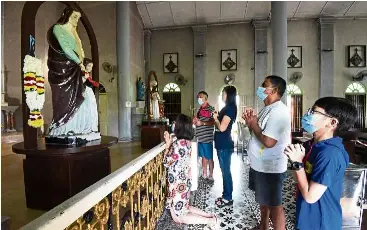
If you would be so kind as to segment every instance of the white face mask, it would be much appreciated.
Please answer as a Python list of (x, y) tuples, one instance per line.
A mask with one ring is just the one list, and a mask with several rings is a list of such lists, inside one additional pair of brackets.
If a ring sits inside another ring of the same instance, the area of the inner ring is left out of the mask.
[(202, 98), (198, 98), (198, 104), (201, 105), (204, 103)]
[(175, 124), (175, 123), (173, 123), (171, 127), (172, 134), (173, 132), (174, 134)]

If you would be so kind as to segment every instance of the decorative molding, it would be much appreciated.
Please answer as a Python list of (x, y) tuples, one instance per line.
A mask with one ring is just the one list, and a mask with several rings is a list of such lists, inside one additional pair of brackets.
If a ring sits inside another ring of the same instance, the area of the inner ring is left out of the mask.
[(324, 17), (322, 18), (318, 18), (317, 21), (319, 26), (327, 26), (334, 25), (336, 21), (336, 18), (332, 17)]
[(207, 31), (207, 25), (202, 25), (198, 26), (192, 26), (192, 28), (195, 36), (196, 35), (204, 35)]
[(151, 34), (152, 34), (151, 30), (144, 30), (143, 34), (144, 32), (144, 39), (150, 39), (151, 38)]
[(270, 21), (268, 20), (253, 20), (251, 23), (254, 28), (257, 29), (268, 29), (269, 25), (270, 25)]

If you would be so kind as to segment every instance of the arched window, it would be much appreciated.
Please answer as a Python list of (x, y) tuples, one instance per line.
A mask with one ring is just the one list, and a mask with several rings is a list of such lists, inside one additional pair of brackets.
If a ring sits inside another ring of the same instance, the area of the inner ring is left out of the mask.
[(168, 119), (169, 117), (170, 122), (174, 121), (176, 118), (181, 112), (181, 94), (180, 89), (178, 85), (174, 83), (168, 83), (163, 89), (163, 97), (165, 108), (165, 115)]
[(356, 106), (357, 110), (357, 120), (353, 128), (359, 129), (363, 129), (365, 128), (366, 116), (366, 90), (365, 86), (360, 83), (356, 82), (354, 82), (347, 87), (345, 91), (345, 98), (349, 100), (350, 102)]
[(303, 97), (301, 89), (296, 85), (294, 84), (290, 84), (288, 85), (287, 86), (287, 103), (290, 108), (291, 114), (291, 119), (292, 131), (300, 131), (301, 129), (301, 121), (303, 114)]
[(169, 83), (164, 87), (163, 92), (180, 92), (180, 89), (178, 85), (174, 83)]

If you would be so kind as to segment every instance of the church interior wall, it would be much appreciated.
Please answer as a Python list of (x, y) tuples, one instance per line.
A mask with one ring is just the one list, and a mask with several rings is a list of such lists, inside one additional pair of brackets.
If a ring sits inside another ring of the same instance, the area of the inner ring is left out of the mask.
[[(358, 73), (363, 70), (367, 70), (367, 67), (361, 68), (348, 68), (346, 59), (347, 45), (367, 45), (367, 20), (338, 20), (335, 26), (335, 47), (334, 72), (335, 76), (334, 83), (334, 91), (335, 95), (340, 97), (344, 97), (344, 93), (348, 85), (352, 83), (352, 76), (354, 76)], [(365, 78), (363, 82), (364, 86), (367, 87), (367, 79)]]
[[(234, 85), (238, 88), (239, 96), (247, 96), (246, 102), (251, 105), (254, 93), (254, 69), (254, 58), (253, 54), (254, 46), (254, 29), (250, 23), (245, 24), (218, 26), (209, 26), (206, 35), (206, 76), (205, 89), (209, 95), (209, 102), (218, 107), (218, 98), (221, 88), (224, 84), (223, 77), (230, 73), (234, 73), (236, 77)], [(302, 68), (288, 68), (287, 79), (295, 72), (303, 72), (303, 78), (297, 84), (301, 89), (304, 95), (303, 109), (306, 110), (319, 98), (319, 82), (320, 78), (319, 69), (320, 65), (319, 50), (319, 31), (318, 22), (314, 19), (288, 21), (288, 46), (302, 46)], [(351, 83), (351, 76), (366, 68), (347, 68), (346, 59), (346, 46), (354, 44), (357, 45), (367, 45), (367, 31), (364, 29), (367, 22), (367, 20), (336, 20), (335, 25), (335, 29), (334, 86), (334, 96), (344, 97), (345, 88)], [(159, 73), (163, 72), (162, 59), (163, 52), (179, 52), (180, 61), (179, 62), (180, 67), (179, 72), (185, 71), (192, 73), (192, 67), (182, 60), (186, 60), (192, 62), (193, 58), (192, 53), (187, 53), (188, 57), (185, 56), (186, 53), (177, 51), (176, 45), (185, 46), (190, 52), (193, 48), (192, 43), (192, 28), (186, 28), (182, 29), (153, 31), (152, 44), (152, 68)], [(236, 71), (220, 71), (220, 53), (222, 49), (237, 49), (238, 67)], [(271, 75), (272, 67), (272, 54), (271, 27), (268, 28), (268, 65), (267, 72)], [(165, 84), (169, 82), (174, 82), (174, 78), (169, 76), (169, 74), (164, 74), (160, 78)], [(189, 100), (182, 100), (182, 108), (190, 107), (192, 102)], [(183, 41), (178, 37), (186, 37), (187, 39)], [(188, 114), (185, 109), (181, 112)], [(367, 80), (364, 80), (365, 87)], [(195, 103), (195, 107), (199, 106)]]
[(157, 72), (156, 73), (158, 78), (160, 96), (163, 97), (163, 89), (166, 84), (173, 82), (175, 82), (176, 73), (163, 73), (163, 53), (172, 53), (179, 52), (179, 73), (182, 74), (187, 81), (186, 85), (180, 85), (181, 93), (181, 112), (185, 114), (190, 114), (190, 108), (195, 105), (192, 97), (193, 93), (193, 33), (191, 28), (185, 28), (183, 29), (152, 31), (151, 44), (151, 69)]
[[(223, 77), (230, 73), (234, 73), (236, 77), (235, 84), (238, 88), (239, 96), (247, 96), (247, 103), (251, 102), (254, 94), (253, 80), (254, 70), (254, 30), (249, 22), (245, 24), (218, 26), (209, 26), (206, 35), (206, 76), (205, 89), (209, 94), (209, 102), (218, 107), (218, 98), (221, 88), (224, 84)], [(176, 74), (163, 73), (163, 53), (179, 52), (179, 71), (188, 81), (186, 85), (181, 85), (182, 99), (182, 112), (190, 115), (190, 108), (198, 106), (192, 95), (193, 91), (193, 32), (191, 28), (183, 28), (181, 29), (153, 30), (151, 41), (151, 69), (157, 72), (161, 97), (163, 88), (167, 83), (175, 81)], [(111, 76), (104, 71), (101, 65), (106, 61), (116, 66), (116, 2), (80, 2), (79, 4), (88, 16), (96, 35), (99, 47), (100, 63), (100, 80), (106, 88), (108, 96), (108, 130), (107, 135), (118, 136), (117, 118), (117, 78), (110, 82)], [(295, 72), (303, 72), (303, 79), (297, 84), (304, 93), (304, 110), (310, 107), (318, 97), (319, 79), (319, 29), (316, 21), (312, 19), (288, 21), (288, 46), (302, 46), (302, 68), (288, 68), (288, 77)], [(8, 72), (6, 85), (7, 91), (7, 102), (11, 105), (20, 105), (22, 91), (21, 87), (20, 32), (21, 15), (24, 2), (11, 2), (5, 1), (4, 6), (4, 63)], [(334, 95), (343, 97), (345, 89), (351, 82), (351, 76), (366, 68), (347, 68), (346, 57), (346, 46), (351, 45), (367, 45), (366, 20), (335, 20), (334, 83)], [(44, 69), (46, 84), (46, 98), (51, 98), (52, 94), (47, 80), (47, 53), (48, 47), (46, 37), (47, 30), (61, 15), (64, 5), (58, 2), (45, 2), (39, 9), (36, 19), (36, 54), (44, 63)], [(136, 99), (136, 78), (144, 76), (144, 50), (143, 24), (135, 3), (131, 5), (131, 73), (130, 80), (127, 84), (131, 85), (130, 99), (133, 103)], [(237, 49), (238, 66), (236, 71), (220, 71), (220, 53), (222, 49)], [(90, 57), (90, 47), (84, 27), (78, 26), (79, 34), (84, 46), (86, 57)], [(52, 107), (51, 100), (46, 100), (43, 111), (46, 125), (50, 123), (52, 118)], [(271, 27), (268, 31), (268, 73), (271, 73), (272, 66)], [(21, 108), (16, 111), (17, 130), (22, 130), (21, 113)], [(367, 86), (367, 78), (363, 83)]]

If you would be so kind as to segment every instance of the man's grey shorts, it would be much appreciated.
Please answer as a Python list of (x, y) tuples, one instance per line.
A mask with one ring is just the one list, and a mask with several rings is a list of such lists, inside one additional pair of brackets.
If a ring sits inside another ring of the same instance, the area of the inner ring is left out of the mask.
[(249, 189), (255, 192), (255, 201), (261, 205), (268, 206), (278, 206), (282, 205), (282, 192), (283, 182), (285, 179), (285, 173), (265, 173), (256, 171), (250, 167), (249, 178)]

